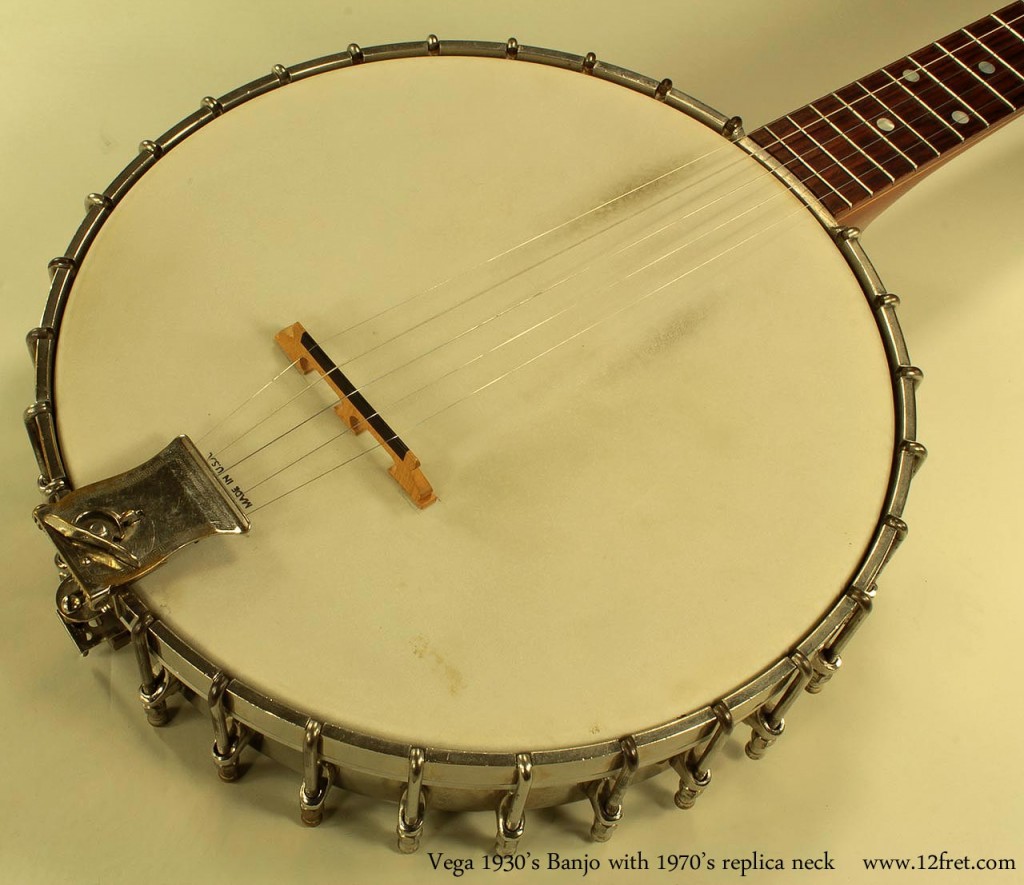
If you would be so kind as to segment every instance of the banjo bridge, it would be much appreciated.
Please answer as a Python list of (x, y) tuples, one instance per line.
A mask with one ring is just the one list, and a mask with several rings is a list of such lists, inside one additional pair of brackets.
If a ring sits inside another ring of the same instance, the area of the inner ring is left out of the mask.
[(277, 333), (275, 340), (287, 357), (305, 374), (316, 370), (341, 400), (334, 408), (335, 412), (356, 435), (368, 430), (394, 461), (388, 472), (407, 494), (413, 503), (422, 510), (437, 500), (432, 487), (420, 468), (420, 461), (300, 323), (296, 322)]

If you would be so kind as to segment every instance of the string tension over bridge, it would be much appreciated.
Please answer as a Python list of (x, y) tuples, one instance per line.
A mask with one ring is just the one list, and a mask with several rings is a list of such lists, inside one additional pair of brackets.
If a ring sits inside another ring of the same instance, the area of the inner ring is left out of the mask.
[(335, 412), (356, 435), (369, 430), (379, 444), (391, 457), (394, 462), (388, 471), (418, 508), (426, 508), (437, 500), (431, 485), (423, 473), (419, 460), (409, 448), (298, 321), (276, 333), (275, 340), (287, 357), (305, 374), (316, 370), (341, 400), (334, 408)]

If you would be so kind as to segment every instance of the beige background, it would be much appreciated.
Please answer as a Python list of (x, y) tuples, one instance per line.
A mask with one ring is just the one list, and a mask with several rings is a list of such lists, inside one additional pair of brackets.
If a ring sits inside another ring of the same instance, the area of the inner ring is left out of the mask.
[[(354, 39), (364, 45), (423, 37), (505, 39), (586, 52), (656, 76), (671, 76), (678, 86), (755, 127), (988, 11), (984, 1), (833, 4), (788, 0), (769, 4), (585, 3), (218, 4), (6, 3), (0, 10), (0, 52), (7, 86), (0, 107), (0, 173), (9, 218), (0, 256), (3, 305), (2, 450), (10, 479), (3, 499), (7, 605), (1, 645), (0, 880), (21, 882), (270, 881), (308, 876), (341, 883), (435, 879), (426, 850), (479, 859), (490, 848), (491, 815), (431, 816), (422, 854), (401, 858), (392, 847), (394, 808), (356, 797), (331, 797), (332, 814), (317, 832), (300, 827), (295, 810), (297, 777), (263, 760), (231, 788), (217, 783), (208, 756), (209, 726), (190, 709), (159, 733), (148, 728), (134, 697), (137, 675), (131, 653), (78, 658), (51, 610), (55, 580), (47, 545), (30, 523), (35, 471), (18, 415), (32, 398), (32, 377), (21, 338), (43, 309), (46, 260), (62, 251), (81, 217), (81, 196), (104, 187), (131, 157), (137, 143), (190, 112), (204, 94), (220, 94), (270, 68), (339, 50)], [(1022, 670), (1016, 640), (1024, 609), (1017, 579), (1023, 484), (1016, 458), (1022, 434), (1019, 331), (1024, 261), (1020, 224), (1024, 182), (1024, 124), (1019, 121), (920, 185), (872, 226), (864, 241), (889, 288), (903, 296), (902, 319), (915, 361), (928, 375), (920, 396), (922, 437), (932, 453), (906, 513), (912, 534), (885, 576), (875, 613), (846, 657), (848, 667), (823, 695), (797, 705), (785, 738), (760, 765), (745, 760), (737, 738), (716, 770), (716, 783), (691, 813), (675, 811), (669, 774), (633, 790), (622, 830), (604, 847), (584, 841), (590, 809), (581, 805), (531, 814), (524, 851), (605, 858), (642, 850), (655, 867), (657, 853), (705, 851), (711, 857), (831, 855), (837, 868), (830, 881), (900, 880), (899, 874), (866, 874), (859, 858), (937, 853), (1024, 859), (1020, 836), (1024, 815), (1018, 746), (1024, 723), (1016, 698)], [(552, 872), (516, 880), (565, 881), (580, 874)], [(636, 880), (684, 881), (652, 868)], [(1012, 874), (978, 873), (971, 880), (1011, 880)], [(737, 871), (688, 877), (724, 882)]]

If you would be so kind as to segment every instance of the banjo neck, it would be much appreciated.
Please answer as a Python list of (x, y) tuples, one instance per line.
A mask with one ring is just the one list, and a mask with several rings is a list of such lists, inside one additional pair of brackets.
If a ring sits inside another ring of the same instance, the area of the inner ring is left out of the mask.
[(786, 165), (841, 223), (864, 225), (923, 176), (1015, 117), (1024, 109), (1024, 3), (1019, 0), (800, 108), (751, 133), (750, 137), (776, 159)]

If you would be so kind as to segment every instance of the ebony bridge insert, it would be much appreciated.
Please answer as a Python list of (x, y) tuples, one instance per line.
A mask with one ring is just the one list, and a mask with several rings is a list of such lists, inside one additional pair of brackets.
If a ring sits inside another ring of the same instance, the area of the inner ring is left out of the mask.
[(417, 507), (424, 508), (438, 500), (420, 467), (420, 462), (409, 448), (338, 367), (300, 323), (296, 322), (277, 333), (275, 340), (289, 359), (296, 364), (305, 375), (316, 369), (341, 400), (333, 410), (357, 435), (368, 429), (383, 449), (390, 454), (394, 462), (388, 471)]

